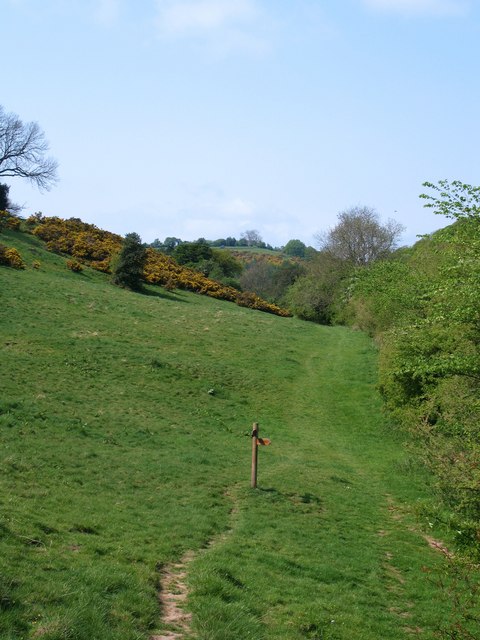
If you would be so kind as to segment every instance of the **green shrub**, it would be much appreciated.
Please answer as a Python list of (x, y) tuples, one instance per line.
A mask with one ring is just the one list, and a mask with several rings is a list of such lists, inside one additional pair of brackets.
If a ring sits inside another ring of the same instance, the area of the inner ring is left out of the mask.
[(146, 261), (146, 252), (141, 242), (140, 236), (135, 233), (130, 233), (125, 236), (125, 240), (118, 256), (118, 261), (113, 269), (112, 282), (118, 286), (133, 290), (140, 290), (142, 287), (144, 266)]

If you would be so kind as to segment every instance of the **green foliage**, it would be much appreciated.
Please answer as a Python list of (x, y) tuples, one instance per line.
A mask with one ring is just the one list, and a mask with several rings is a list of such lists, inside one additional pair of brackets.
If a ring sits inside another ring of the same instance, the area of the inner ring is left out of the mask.
[(449, 513), (446, 518), (459, 543), (478, 559), (480, 555), (480, 402), (480, 267), (480, 188), (456, 182), (441, 181), (437, 186), (426, 182), (438, 195), (422, 195), (437, 212), (454, 219), (454, 224), (422, 240), (409, 251), (400, 253), (391, 260), (376, 264), (353, 275), (343, 313), (346, 319), (375, 335), (380, 346), (380, 387), (388, 408), (401, 424), (411, 432), (422, 451), (425, 460), (437, 479), (437, 491)]
[(204, 260), (208, 260), (212, 258), (213, 254), (212, 248), (205, 242), (185, 242), (176, 246), (172, 253), (172, 255), (179, 264), (189, 266), (193, 266)]
[(223, 277), (233, 277), (237, 276), (242, 272), (243, 266), (230, 251), (227, 250), (213, 249), (213, 259), (221, 273)]
[(112, 282), (116, 285), (129, 289), (139, 291), (142, 287), (144, 266), (146, 259), (146, 253), (139, 235), (135, 233), (130, 233), (125, 236), (124, 242), (119, 254), (118, 259), (112, 272)]
[(330, 324), (334, 321), (336, 302), (342, 289), (342, 283), (351, 270), (351, 266), (343, 260), (336, 258), (331, 252), (318, 252), (306, 265), (306, 274), (298, 278), (286, 293), (285, 298), (287, 305), (294, 314), (302, 319), (317, 322), (323, 324)]
[(421, 194), (420, 197), (429, 201), (425, 207), (434, 209), (435, 213), (443, 215), (447, 217), (457, 219), (461, 218), (480, 219), (480, 186), (473, 186), (457, 181), (440, 180), (437, 185), (428, 181), (422, 185), (429, 188), (436, 194)]
[(172, 255), (176, 261), (180, 264), (200, 272), (207, 277), (225, 284), (229, 283), (241, 273), (242, 269), (242, 265), (229, 251), (217, 249), (214, 249), (203, 239), (193, 243), (182, 243), (177, 245), (173, 251)]
[(153, 248), (157, 249), (167, 254), (167, 255), (171, 255), (175, 248), (181, 244), (182, 244), (182, 240), (180, 238), (170, 237), (166, 237), (162, 243), (159, 239), (155, 239), (149, 246)]
[(304, 271), (303, 267), (299, 263), (288, 260), (272, 261), (260, 258), (251, 260), (246, 267), (240, 278), (240, 284), (244, 290), (254, 292), (258, 295), (268, 300), (280, 303), (283, 303), (285, 295), (289, 287), (301, 276)]
[(0, 211), (5, 211), (10, 207), (9, 192), (10, 186), (6, 184), (0, 183)]
[(345, 281), (342, 296), (342, 301), (335, 319), (365, 331), (372, 336), (377, 336), (397, 323), (407, 324), (422, 316), (422, 309), (429, 281), (426, 275), (418, 268), (414, 268), (409, 261), (409, 253), (403, 249), (387, 260), (379, 260), (366, 267), (355, 269)]
[(293, 239), (288, 241), (286, 245), (284, 246), (283, 251), (286, 255), (300, 257), (302, 258), (305, 257), (306, 249), (306, 245), (298, 239)]

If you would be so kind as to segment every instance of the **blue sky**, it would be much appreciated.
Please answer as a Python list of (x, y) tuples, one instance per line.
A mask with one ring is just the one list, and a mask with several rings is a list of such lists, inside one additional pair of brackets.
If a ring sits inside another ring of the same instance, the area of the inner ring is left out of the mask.
[(9, 179), (11, 200), (26, 205), (26, 213), (41, 210), (45, 215), (74, 216), (121, 234), (136, 231), (146, 242), (172, 235), (187, 240), (241, 235), (247, 229), (258, 229), (265, 241), (280, 247), (293, 237), (315, 245), (314, 235), (335, 225), (337, 213), (353, 205), (374, 206), (383, 220), (392, 218), (405, 225), (404, 244), (447, 223), (424, 208), (419, 198), (424, 180), (455, 179), (480, 185), (480, 6), (475, 0), (0, 0), (0, 19), (3, 53), (0, 104), (26, 121), (36, 120), (45, 132), (53, 155), (59, 162), (59, 184), (44, 194), (20, 179)]

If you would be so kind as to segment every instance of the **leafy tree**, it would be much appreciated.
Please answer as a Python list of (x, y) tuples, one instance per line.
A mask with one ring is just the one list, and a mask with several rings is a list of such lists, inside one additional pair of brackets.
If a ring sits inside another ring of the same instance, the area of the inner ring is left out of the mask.
[(366, 206), (361, 207), (357, 206), (342, 212), (338, 215), (338, 224), (328, 232), (317, 236), (320, 248), (324, 251), (355, 266), (361, 266), (386, 257), (396, 248), (400, 236), (404, 229), (402, 225), (392, 220), (384, 224), (380, 223), (379, 217), (375, 210)]
[(342, 289), (342, 283), (351, 271), (351, 266), (343, 260), (325, 251), (320, 251), (307, 264), (307, 273), (296, 280), (288, 290), (285, 297), (287, 305), (292, 312), (302, 319), (327, 324), (331, 324), (334, 318), (335, 308), (335, 303)]
[(142, 290), (143, 272), (146, 259), (146, 251), (141, 241), (140, 236), (136, 233), (130, 233), (125, 236), (124, 242), (113, 269), (112, 282), (118, 286), (136, 291)]
[(429, 208), (433, 208), (437, 214), (445, 215), (446, 217), (456, 219), (465, 218), (478, 220), (480, 217), (480, 186), (473, 186), (457, 181), (450, 182), (446, 180), (440, 180), (437, 185), (430, 182), (423, 183), (423, 186), (430, 188), (439, 195), (425, 194), (421, 194), (420, 198), (430, 201), (423, 206)]
[(232, 281), (242, 270), (242, 265), (229, 251), (212, 248), (205, 239), (201, 238), (197, 241), (188, 243), (186, 242), (176, 246), (172, 254), (175, 260), (180, 264), (191, 268), (210, 278), (232, 286), (238, 286), (238, 282)]
[(24, 123), (14, 113), (5, 113), (4, 109), (0, 104), (0, 176), (7, 177), (22, 177), (28, 179), (41, 189), (49, 189), (57, 180), (57, 162), (51, 158), (46, 157), (49, 147), (43, 132), (36, 122)]
[(274, 302), (282, 302), (287, 289), (292, 285), (303, 272), (303, 267), (289, 260), (285, 260), (278, 264), (267, 260), (254, 260), (245, 270), (240, 277), (240, 283), (243, 290), (253, 292), (261, 297)]
[(286, 255), (305, 258), (306, 246), (304, 243), (297, 239), (289, 240), (283, 249), (283, 251)]
[(203, 260), (208, 260), (212, 258), (213, 254), (212, 248), (201, 238), (201, 241), (193, 242), (185, 242), (176, 246), (172, 253), (172, 255), (179, 264), (186, 265), (191, 265), (193, 266)]
[(10, 205), (9, 194), (8, 196), (10, 187), (8, 185), (0, 183), (0, 211), (5, 211), (9, 209)]
[(169, 255), (173, 252), (175, 248), (183, 242), (180, 238), (170, 237), (166, 237), (162, 243), (158, 238), (153, 241), (150, 245), (150, 247), (154, 248), (163, 252)]
[(22, 211), (23, 207), (11, 201), (9, 195), (10, 185), (0, 183), (0, 211), (7, 211), (11, 214), (18, 214)]
[(255, 293), (261, 297), (270, 300), (273, 298), (273, 291), (274, 287), (273, 283), (274, 277), (274, 265), (265, 261), (254, 261), (249, 264), (240, 277), (240, 284), (243, 290)]
[[(227, 277), (228, 278), (232, 278), (237, 276), (242, 272), (243, 268), (242, 264), (234, 257), (231, 252), (227, 250), (213, 249), (213, 260), (219, 272), (221, 278)], [(209, 273), (210, 277), (214, 277), (213, 273)]]

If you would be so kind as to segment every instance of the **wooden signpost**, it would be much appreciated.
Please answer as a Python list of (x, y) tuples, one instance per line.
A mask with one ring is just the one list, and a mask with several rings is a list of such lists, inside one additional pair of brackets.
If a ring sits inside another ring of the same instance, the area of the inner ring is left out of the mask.
[(257, 477), (258, 455), (258, 446), (267, 446), (271, 444), (271, 441), (267, 438), (259, 438), (259, 427), (258, 423), (253, 423), (252, 434), (251, 433), (252, 441), (252, 457), (251, 480), (251, 488), (257, 488)]

